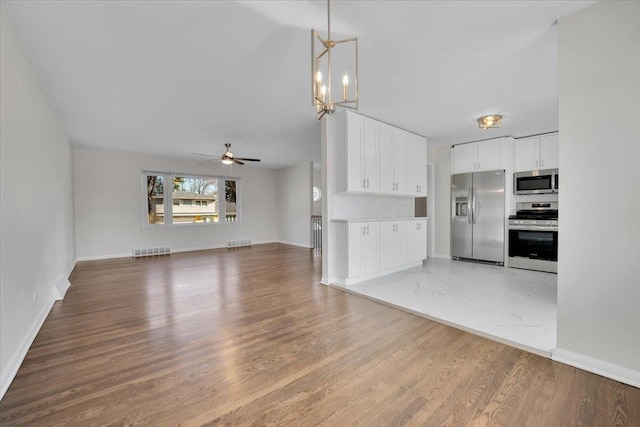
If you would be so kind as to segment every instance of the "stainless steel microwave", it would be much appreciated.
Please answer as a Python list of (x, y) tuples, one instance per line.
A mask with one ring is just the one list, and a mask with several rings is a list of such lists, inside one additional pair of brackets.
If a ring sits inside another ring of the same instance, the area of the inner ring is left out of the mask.
[(559, 178), (558, 169), (547, 169), (545, 170), (539, 170), (523, 172), (518, 172), (514, 173), (514, 194), (518, 195), (529, 194), (539, 194), (558, 193), (559, 185)]

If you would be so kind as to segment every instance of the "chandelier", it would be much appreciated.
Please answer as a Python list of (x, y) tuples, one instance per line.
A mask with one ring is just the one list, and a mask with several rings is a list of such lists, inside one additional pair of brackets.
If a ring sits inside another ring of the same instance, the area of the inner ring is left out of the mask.
[[(352, 38), (341, 40), (332, 40), (330, 22), (330, 0), (327, 0), (327, 40), (323, 39), (313, 28), (311, 32), (311, 46), (312, 68), (311, 80), (312, 104), (316, 109), (316, 117), (318, 121), (326, 114), (335, 112), (335, 106), (358, 109), (358, 72), (357, 49), (357, 38)], [(339, 81), (334, 74), (334, 69), (339, 69), (342, 75)], [(351, 83), (350, 73), (353, 79)]]
[(497, 114), (493, 115), (482, 116), (478, 119), (479, 127), (485, 130), (489, 128), (496, 128), (501, 127), (502, 121), (502, 116)]

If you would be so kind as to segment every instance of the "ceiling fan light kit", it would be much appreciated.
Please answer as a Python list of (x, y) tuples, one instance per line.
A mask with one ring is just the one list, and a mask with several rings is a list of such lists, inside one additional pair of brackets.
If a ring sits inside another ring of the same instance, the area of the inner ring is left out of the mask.
[[(313, 28), (311, 32), (311, 57), (312, 63), (311, 82), (312, 104), (316, 109), (316, 118), (318, 122), (326, 114), (334, 113), (337, 105), (358, 110), (358, 64), (357, 55), (358, 49), (357, 38), (352, 38), (336, 41), (331, 39), (330, 14), (330, 0), (327, 0), (327, 40), (323, 39)], [(353, 83), (350, 87), (349, 71), (343, 71), (341, 79), (341, 101), (333, 100), (333, 94), (337, 92), (332, 89), (332, 84), (338, 81), (332, 68), (332, 59), (339, 59), (341, 69), (350, 69), (353, 76)], [(349, 46), (353, 51), (353, 58), (349, 61)], [(339, 47), (333, 56), (332, 52)]]
[[(234, 164), (244, 165), (246, 161), (253, 162), (260, 162), (260, 159), (250, 158), (245, 158), (235, 157), (233, 153), (230, 152), (230, 148), (231, 144), (227, 143), (225, 146), (225, 153), (221, 157), (221, 162), (226, 165), (230, 165)], [(212, 156), (207, 154), (195, 153), (191, 153), (194, 155), (212, 158), (216, 158), (218, 156)]]
[(484, 129), (493, 128), (497, 128), (501, 127), (502, 121), (502, 116), (497, 114), (489, 115), (481, 117), (477, 120), (480, 128)]

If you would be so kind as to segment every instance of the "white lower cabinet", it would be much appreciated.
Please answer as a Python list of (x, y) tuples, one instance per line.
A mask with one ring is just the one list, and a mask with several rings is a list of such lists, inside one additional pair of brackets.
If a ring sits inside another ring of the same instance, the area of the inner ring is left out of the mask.
[(408, 258), (409, 262), (416, 262), (427, 258), (427, 224), (426, 220), (413, 220), (408, 222), (408, 232), (407, 236), (408, 246)]
[(379, 226), (378, 222), (366, 222), (362, 223), (348, 223), (348, 259), (347, 264), (349, 277), (358, 276), (379, 270), (378, 232)]
[(427, 234), (426, 219), (399, 219), (390, 220), (353, 222), (349, 221), (336, 221), (334, 228), (335, 232), (332, 247), (332, 260), (335, 276), (329, 279), (344, 286), (414, 266), (427, 257)]
[(408, 246), (407, 245), (407, 221), (386, 221), (380, 223), (379, 228), (380, 236), (379, 240), (380, 258), (380, 269), (382, 270), (391, 268), (395, 266), (405, 264), (406, 262)]

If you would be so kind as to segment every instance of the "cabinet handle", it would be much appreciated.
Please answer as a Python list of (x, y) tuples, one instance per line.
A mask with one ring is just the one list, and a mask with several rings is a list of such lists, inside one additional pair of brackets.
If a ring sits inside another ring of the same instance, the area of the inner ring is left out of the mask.
[(542, 158), (540, 161), (541, 168), (544, 167), (544, 161)]
[(369, 179), (366, 179), (366, 188), (369, 188)]
[(366, 227), (364, 226), (362, 226), (362, 234), (363, 236), (366, 235)]
[(366, 227), (367, 231), (367, 235), (369, 235), (369, 226)]

